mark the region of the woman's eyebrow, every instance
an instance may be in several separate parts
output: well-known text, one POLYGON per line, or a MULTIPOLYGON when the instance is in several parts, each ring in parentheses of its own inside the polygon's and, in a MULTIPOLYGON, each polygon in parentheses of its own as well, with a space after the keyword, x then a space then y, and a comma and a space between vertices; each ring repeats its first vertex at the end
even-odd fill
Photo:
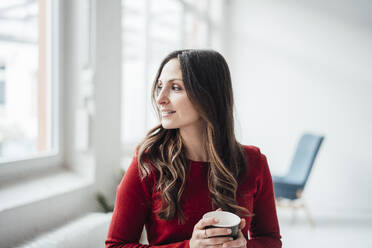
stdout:
MULTIPOLYGON (((182 81, 182 79, 178 78, 173 78, 168 80, 164 83, 170 82, 177 81, 182 81)), ((158 79, 158 82, 162 82, 162 83, 164 82, 160 79, 158 79)))

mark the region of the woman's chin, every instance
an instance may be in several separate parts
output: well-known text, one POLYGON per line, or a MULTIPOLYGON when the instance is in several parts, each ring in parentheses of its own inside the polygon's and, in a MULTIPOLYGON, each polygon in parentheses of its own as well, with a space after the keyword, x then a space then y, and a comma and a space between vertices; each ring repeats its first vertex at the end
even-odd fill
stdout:
POLYGON ((163 128, 166 129, 176 129, 177 127, 169 123, 165 123, 163 122, 161 123, 163 128))

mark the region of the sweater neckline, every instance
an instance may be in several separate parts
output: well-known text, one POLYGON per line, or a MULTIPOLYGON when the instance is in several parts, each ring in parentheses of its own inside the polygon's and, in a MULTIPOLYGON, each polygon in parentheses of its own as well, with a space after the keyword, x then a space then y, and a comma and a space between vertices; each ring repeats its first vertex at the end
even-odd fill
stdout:
POLYGON ((190 160, 189 158, 190 163, 194 165, 206 165, 210 163, 206 161, 200 161, 190 160))

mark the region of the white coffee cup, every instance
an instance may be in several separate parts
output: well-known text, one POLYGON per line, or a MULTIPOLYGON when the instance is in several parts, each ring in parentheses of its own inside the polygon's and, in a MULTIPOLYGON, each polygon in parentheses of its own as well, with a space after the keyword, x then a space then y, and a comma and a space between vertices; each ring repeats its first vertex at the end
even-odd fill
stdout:
POLYGON ((210 226, 206 227, 207 228, 212 228, 210 227, 219 228, 228 228, 232 231, 230 235, 226 235, 226 236, 230 236, 236 239, 238 235, 238 231, 241 220, 239 216, 238 216, 233 213, 225 211, 210 211, 212 212, 208 212, 203 215, 203 218, 216 218, 219 222, 210 226))

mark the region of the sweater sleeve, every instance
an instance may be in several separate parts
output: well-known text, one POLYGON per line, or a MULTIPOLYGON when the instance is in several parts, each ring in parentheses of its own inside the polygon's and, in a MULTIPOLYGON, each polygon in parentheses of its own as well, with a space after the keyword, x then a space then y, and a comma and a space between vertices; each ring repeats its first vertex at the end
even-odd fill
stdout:
POLYGON ((278 221, 276 210, 273 186, 272 178, 269 169, 265 155, 260 154, 260 167, 261 171, 258 186, 257 192, 254 201, 254 214, 255 214, 252 218, 250 233, 251 239, 247 241, 247 248, 281 248, 282 246, 281 238, 278 221))
POLYGON ((135 156, 117 189, 116 200, 107 238, 105 242, 105 248, 117 248, 121 247, 130 248, 144 248, 151 247, 174 248, 189 248, 189 240, 174 243, 165 245, 153 246, 140 244, 139 242, 143 228, 151 213, 151 190, 149 187, 149 179, 147 178, 141 181, 139 174, 137 161, 137 157, 135 156))

